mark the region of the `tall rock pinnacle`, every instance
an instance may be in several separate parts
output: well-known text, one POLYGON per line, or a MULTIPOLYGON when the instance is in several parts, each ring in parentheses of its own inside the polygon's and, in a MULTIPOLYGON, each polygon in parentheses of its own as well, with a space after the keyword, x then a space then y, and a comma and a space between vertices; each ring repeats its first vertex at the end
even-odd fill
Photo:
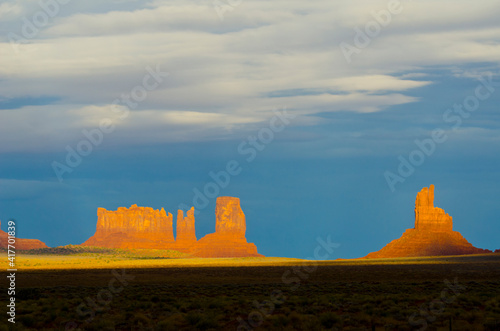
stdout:
POLYGON ((379 251, 368 254, 365 258, 384 258, 405 257, 428 256, 477 254, 490 252, 489 250, 485 250, 474 247, 458 232, 453 231, 453 224, 452 217, 444 212, 441 208, 434 207, 434 185, 430 185, 430 188, 424 187, 417 195, 415 205, 415 229, 406 229, 401 238, 392 241, 379 251))
POLYGON ((453 231, 453 224, 452 217, 444 212, 444 210, 440 208, 434 207, 434 185, 430 185, 430 188, 424 187, 417 195, 415 205, 415 229, 438 232, 440 231, 449 232, 453 231))
POLYGON ((183 215, 183 211, 178 209, 177 219, 176 238, 175 249, 184 252, 188 253, 196 243, 197 241, 195 230, 195 226, 194 207, 187 211, 185 218, 183 215))
POLYGON ((192 251, 193 255, 204 257, 235 257, 258 256, 263 256, 257 253, 257 247, 252 243, 248 243, 245 238, 246 226, 245 216, 240 206, 240 202, 239 198, 231 197, 218 197, 216 201, 216 232, 207 235, 199 240, 196 246, 192 251))
POLYGON ((187 211, 186 216, 187 217, 183 217, 183 211, 178 209, 177 220, 177 230, 176 240, 177 242, 181 241, 188 242, 196 242, 197 240, 195 231, 195 227, 194 206, 191 209, 187 211))
POLYGON ((216 208, 215 212, 216 218, 216 233, 223 235, 230 235, 236 238, 245 238, 246 226, 245 216, 240 206, 240 199, 233 197, 218 197, 216 203, 216 208))

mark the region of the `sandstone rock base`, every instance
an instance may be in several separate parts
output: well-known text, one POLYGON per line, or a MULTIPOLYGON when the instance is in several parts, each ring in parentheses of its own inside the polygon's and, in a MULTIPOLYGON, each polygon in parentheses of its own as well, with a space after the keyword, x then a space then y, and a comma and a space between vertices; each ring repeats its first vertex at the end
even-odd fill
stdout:
POLYGON ((368 254, 365 258, 384 258, 407 257, 432 256, 457 255, 478 254, 491 252, 490 251, 477 248, 470 244, 458 231, 446 232, 429 232, 413 229, 407 229, 403 234, 401 238, 392 241, 379 251, 368 254))

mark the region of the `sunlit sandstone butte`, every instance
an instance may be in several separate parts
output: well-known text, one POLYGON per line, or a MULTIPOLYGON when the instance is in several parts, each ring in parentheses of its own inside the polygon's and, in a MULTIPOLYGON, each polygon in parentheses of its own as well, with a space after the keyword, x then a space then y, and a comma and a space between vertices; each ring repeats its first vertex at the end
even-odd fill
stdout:
MULTIPOLYGON (((36 239, 25 239, 17 238, 16 237, 14 246, 16 250, 26 250, 43 248, 47 248, 47 245, 41 241, 36 239)), ((4 232, 5 231, 0 230, 0 247, 3 248, 8 248, 9 243, 8 242, 8 233, 4 232)))
POLYGON ((195 232, 195 226, 194 207, 190 209, 185 218, 183 211, 179 210, 177 214, 176 231, 177 237, 174 241, 173 230, 173 214, 166 213, 164 209, 157 210, 147 207, 140 207, 133 205, 129 208, 120 207, 115 211, 109 211, 103 208, 98 208, 98 220, 95 234, 81 245, 117 248, 131 248, 164 249, 175 250, 200 257, 238 257, 261 256, 257 251, 257 247, 252 243, 248 243, 245 236, 246 228, 245 216, 240 206, 240 199, 232 197, 219 197, 216 202, 216 232, 197 240, 195 232))
POLYGON ((473 246, 458 232, 453 230, 453 224, 452 217, 446 213, 440 208, 434 207, 434 185, 430 185, 430 188, 425 187, 417 194, 415 206, 415 229, 406 229, 401 238, 392 241, 379 251, 368 254, 365 258, 383 258, 406 257, 451 255, 458 255, 488 253, 492 251, 477 248, 473 246))

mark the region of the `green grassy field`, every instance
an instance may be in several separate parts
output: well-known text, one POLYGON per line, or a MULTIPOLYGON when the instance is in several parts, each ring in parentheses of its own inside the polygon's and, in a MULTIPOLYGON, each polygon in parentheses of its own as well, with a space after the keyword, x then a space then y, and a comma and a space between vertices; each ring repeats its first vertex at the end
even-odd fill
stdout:
MULTIPOLYGON (((216 259, 194 259, 169 256, 167 252, 96 252, 85 251, 62 255, 47 254, 18 256, 17 293, 17 321, 14 330, 251 330, 500 330, 500 254, 453 257, 370 260, 310 261, 274 258, 216 259)), ((7 330, 6 317, 0 323, 0 330, 7 330)), ((7 300, 6 293, 2 293, 2 301, 7 300)))

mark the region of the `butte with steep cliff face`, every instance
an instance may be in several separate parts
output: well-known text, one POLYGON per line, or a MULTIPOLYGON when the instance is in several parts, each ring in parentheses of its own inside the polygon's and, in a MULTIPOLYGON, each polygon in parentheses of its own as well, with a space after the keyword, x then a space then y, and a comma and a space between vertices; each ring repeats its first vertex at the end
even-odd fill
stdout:
POLYGON ((97 214, 98 218, 95 235, 82 244, 85 246, 94 246, 116 248, 156 248, 160 249, 170 247, 170 245, 175 242, 172 229, 173 219, 172 213, 167 215, 164 209, 158 210, 148 207, 140 207, 133 205, 129 208, 121 207, 114 211, 109 211, 104 208, 98 208, 97 214))
POLYGON ((157 210, 147 207, 140 207, 133 205, 129 208, 120 207, 115 211, 109 211, 103 208, 98 209, 98 219, 95 234, 81 245, 86 246, 94 246, 116 248, 163 249, 175 250, 199 257, 238 257, 261 256, 257 251, 257 247, 252 243, 248 243, 245 236, 246 228, 246 221, 245 216, 240 206, 240 199, 232 197, 218 197, 216 203, 216 232, 197 240, 195 230, 194 206, 188 211, 185 218, 183 211, 179 210, 177 214, 176 231, 175 241, 173 234, 173 214, 166 213, 164 209, 157 210))
POLYGON ((441 208, 434 207, 434 185, 430 185, 430 188, 425 187, 417 194, 415 206, 415 228, 406 230, 400 238, 392 241, 379 251, 368 254, 365 258, 384 258, 407 257, 429 256, 460 255, 488 253, 492 251, 476 248, 471 244, 458 232, 453 230, 453 224, 452 217, 444 212, 441 208))
POLYGON ((257 247, 252 243, 248 243, 245 236, 246 228, 246 218, 240 206, 240 202, 239 198, 229 197, 218 197, 216 205, 216 232, 207 235, 199 240, 192 250, 193 255, 201 257, 235 257, 258 256, 263 256, 257 253, 257 247))

